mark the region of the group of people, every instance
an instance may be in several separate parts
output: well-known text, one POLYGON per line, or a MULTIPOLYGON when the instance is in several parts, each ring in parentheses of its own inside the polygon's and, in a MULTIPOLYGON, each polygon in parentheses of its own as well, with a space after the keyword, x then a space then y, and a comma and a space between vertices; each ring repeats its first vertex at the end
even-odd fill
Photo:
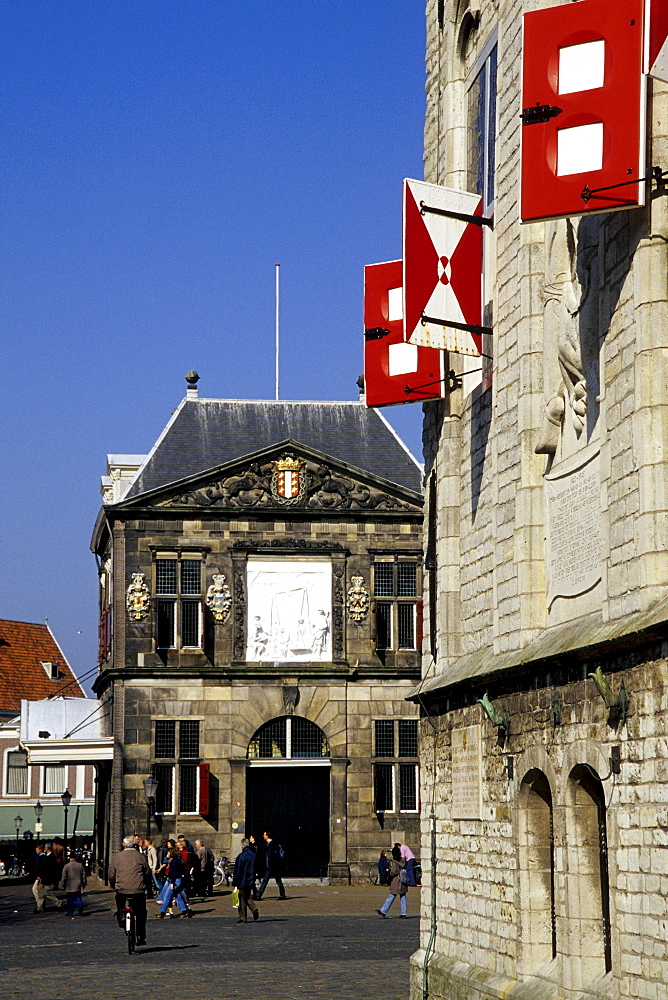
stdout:
POLYGON ((375 911, 382 917, 385 918, 396 897, 400 898, 400 918, 407 918, 407 895, 409 886, 416 886, 414 867, 415 861, 415 855, 407 845, 396 842, 392 849, 390 858, 387 857, 387 851, 382 850, 378 861, 379 879, 380 884, 389 886, 390 892, 381 907, 375 911))
POLYGON ((284 850, 273 835, 271 830, 263 832, 264 847, 258 843, 253 835, 241 841, 241 851, 235 861, 233 877, 233 891, 238 891, 238 923, 246 923, 248 909, 252 912, 254 921, 260 917, 255 901, 261 899, 271 879, 275 880, 279 891, 279 899, 283 900, 287 898, 282 880, 282 864, 284 857, 284 850), (262 869, 264 873, 258 890, 257 885, 262 869))
POLYGON ((76 912, 80 917, 83 912, 83 890, 86 884, 86 871, 81 854, 72 851, 66 859, 64 846, 58 842, 49 842, 36 845, 32 871, 34 877, 32 891, 35 902, 35 912, 40 913, 45 911, 48 902, 58 909, 66 908, 67 916, 73 919, 76 912), (56 887, 66 892, 66 903, 54 895, 56 887))

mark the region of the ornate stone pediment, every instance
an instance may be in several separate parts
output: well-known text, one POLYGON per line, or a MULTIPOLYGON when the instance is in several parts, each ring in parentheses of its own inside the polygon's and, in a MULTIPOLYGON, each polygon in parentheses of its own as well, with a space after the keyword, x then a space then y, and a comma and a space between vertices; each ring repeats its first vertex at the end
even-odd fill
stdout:
POLYGON ((206 508, 257 511, 271 509, 325 511, 329 510, 415 512, 421 510, 421 498, 410 491, 337 463, 309 449, 287 445, 268 454, 249 456, 248 460, 198 477, 167 497, 156 498, 155 505, 163 507, 206 508))

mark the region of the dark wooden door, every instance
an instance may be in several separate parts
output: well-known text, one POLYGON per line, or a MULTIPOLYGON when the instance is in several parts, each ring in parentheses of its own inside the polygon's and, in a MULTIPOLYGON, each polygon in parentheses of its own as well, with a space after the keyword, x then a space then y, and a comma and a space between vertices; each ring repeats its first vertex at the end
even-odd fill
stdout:
POLYGON ((286 876, 317 877, 326 875, 329 860, 330 792, 330 769, 326 767, 277 766, 273 767, 249 767, 247 773, 247 800, 246 837, 252 832, 258 841, 260 857, 263 861, 263 844, 262 835, 265 830, 271 830, 286 852, 282 870, 286 876))

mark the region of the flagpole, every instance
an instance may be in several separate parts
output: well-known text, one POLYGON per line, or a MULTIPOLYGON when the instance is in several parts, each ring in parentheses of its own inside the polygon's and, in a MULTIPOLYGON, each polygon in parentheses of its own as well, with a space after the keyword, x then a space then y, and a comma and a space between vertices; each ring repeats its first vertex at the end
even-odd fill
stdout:
POLYGON ((275 400, 279 401, 279 316, 280 294, 280 281, 279 277, 280 271, 280 264, 275 264, 275 400))

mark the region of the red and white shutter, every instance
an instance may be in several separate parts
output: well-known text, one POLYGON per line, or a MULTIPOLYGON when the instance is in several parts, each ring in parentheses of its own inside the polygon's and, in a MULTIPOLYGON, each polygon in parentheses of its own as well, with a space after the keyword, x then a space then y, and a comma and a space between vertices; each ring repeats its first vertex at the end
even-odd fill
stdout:
POLYGON ((405 339, 411 343, 474 356, 481 354, 483 302, 483 242, 482 225, 468 220, 482 217, 482 199, 477 195, 415 180, 404 180, 403 254, 404 271, 403 275, 405 339))
MULTIPOLYGON (((646 76, 642 73, 650 53, 645 33, 645 0, 581 0, 523 14, 522 118, 521 137, 521 220, 525 222, 634 207, 644 204, 646 76)), ((656 18, 655 36, 661 31, 662 18, 656 18)))
POLYGON ((364 365, 366 403, 370 408, 442 397, 444 391, 442 351, 431 348, 419 347, 405 342, 404 335, 402 292, 402 260, 365 266, 364 272, 364 322, 365 332, 364 365))
POLYGON ((204 817, 208 816, 210 807, 210 764, 203 762, 198 765, 199 789, 199 794, 198 798, 199 804, 199 814, 204 817))

